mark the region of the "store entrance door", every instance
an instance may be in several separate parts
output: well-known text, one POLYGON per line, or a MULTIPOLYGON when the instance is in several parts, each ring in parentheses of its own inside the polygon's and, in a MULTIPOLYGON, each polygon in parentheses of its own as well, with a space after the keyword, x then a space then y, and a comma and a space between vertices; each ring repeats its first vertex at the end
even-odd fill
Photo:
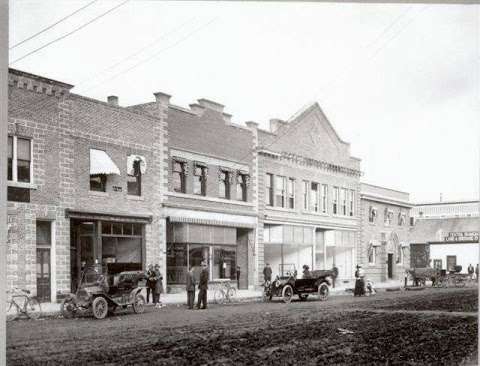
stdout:
POLYGON ((388 253, 388 279, 393 279, 393 253, 388 253))

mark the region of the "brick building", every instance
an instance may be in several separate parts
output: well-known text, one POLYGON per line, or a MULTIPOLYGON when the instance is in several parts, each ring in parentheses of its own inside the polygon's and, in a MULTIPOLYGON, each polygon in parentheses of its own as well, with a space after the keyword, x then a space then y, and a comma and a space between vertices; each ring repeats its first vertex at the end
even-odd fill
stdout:
POLYGON ((118 98, 112 97, 105 103, 70 93, 72 85, 11 69, 9 73, 8 174, 8 226, 7 287, 17 286, 31 290, 45 301, 54 301, 75 288, 81 268, 97 263, 119 272, 122 268, 142 269, 146 262, 161 262, 161 249, 165 250, 165 222, 160 213, 162 196, 161 175, 164 163, 163 156, 164 127, 161 114, 152 117, 118 106, 118 98))
POLYGON ((198 272, 201 268, 201 261, 206 260, 209 264, 211 280, 226 279, 237 281, 237 269, 240 269, 239 288, 252 288, 254 284, 254 235, 256 224, 255 190, 251 182, 254 145, 253 135, 249 129, 230 122, 231 115, 224 113, 224 105, 204 99, 190 105, 189 109, 170 104, 170 96, 163 94, 157 94, 157 102, 132 106, 130 109, 153 115, 159 100, 166 106, 165 165, 164 175, 167 179, 163 203, 163 214, 167 221, 166 273, 167 291, 184 290, 187 270, 190 265, 198 272))
POLYGON ((410 210, 412 206, 409 202, 409 194, 407 193, 373 185, 361 183, 361 249, 359 260, 365 270, 366 276, 373 281, 377 282, 403 278, 406 269, 410 267, 410 238, 409 234, 410 226, 410 210))
MULTIPOLYGON (((303 109, 287 121, 275 119, 270 121, 270 131, 259 129, 255 122, 246 122, 253 132, 257 147, 257 152, 254 163, 254 179, 258 185, 257 267, 260 274, 266 262, 270 264, 275 275, 288 270, 294 266, 301 276, 302 265, 307 265, 312 269, 329 269, 335 266, 339 269, 339 279, 348 280, 353 278, 354 266, 357 261, 358 230, 360 226, 359 207, 360 175, 360 161, 350 155, 349 144, 341 140, 325 116, 317 103, 303 109)), ((263 282, 263 277, 259 276, 259 281, 263 282)))

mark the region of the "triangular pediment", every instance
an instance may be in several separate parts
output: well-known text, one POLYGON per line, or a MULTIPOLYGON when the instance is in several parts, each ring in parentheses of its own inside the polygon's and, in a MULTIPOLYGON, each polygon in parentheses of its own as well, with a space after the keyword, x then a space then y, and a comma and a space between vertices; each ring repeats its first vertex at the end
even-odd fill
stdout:
POLYGON ((270 147, 272 151, 290 153, 309 158, 343 166, 354 168, 358 168, 358 160, 351 158, 349 144, 341 139, 323 112, 318 103, 313 103, 303 108, 293 116, 275 132, 276 136, 272 136, 270 147))

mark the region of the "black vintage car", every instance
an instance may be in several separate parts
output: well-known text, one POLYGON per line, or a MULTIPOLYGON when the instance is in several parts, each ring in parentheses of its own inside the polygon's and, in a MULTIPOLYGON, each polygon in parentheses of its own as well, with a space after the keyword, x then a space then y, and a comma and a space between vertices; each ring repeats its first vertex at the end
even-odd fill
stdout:
POLYGON ((141 292, 142 288, 140 284, 146 280, 143 271, 125 271, 114 274, 102 274, 102 270, 95 266, 90 266, 82 271, 79 284, 75 293, 67 296, 63 301, 61 307, 61 312, 64 317, 69 318, 83 313, 92 312, 95 318, 102 319, 106 317, 108 313, 113 313, 116 308, 126 308, 131 305, 135 313, 143 313, 144 310, 145 300, 141 292))
POLYGON ((309 278, 297 278, 297 272, 294 264, 280 265, 280 274, 271 282, 264 283, 264 301, 270 301, 274 297, 281 297, 285 303, 290 303, 294 295, 297 295, 301 301, 306 301, 310 294, 317 294, 319 299, 323 301, 327 300, 329 293, 329 286, 331 285, 334 272, 329 270, 319 270, 310 272, 309 278))

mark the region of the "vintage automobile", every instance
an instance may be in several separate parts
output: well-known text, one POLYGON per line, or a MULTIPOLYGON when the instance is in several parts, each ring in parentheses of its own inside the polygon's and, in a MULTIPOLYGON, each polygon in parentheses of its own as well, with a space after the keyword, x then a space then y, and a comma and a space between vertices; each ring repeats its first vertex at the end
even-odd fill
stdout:
POLYGON ((319 270, 310 272, 310 277, 298 279, 297 276, 297 272, 294 264, 284 264, 280 266, 279 274, 274 281, 264 283, 264 293, 263 295, 264 301, 270 301, 274 297, 281 297, 285 303, 290 303, 294 295, 297 295, 301 301, 306 301, 310 294, 317 294, 320 300, 324 301, 327 300, 329 293, 329 286, 331 285, 334 272, 330 270, 319 270))
POLYGON ((95 266, 90 266, 82 271, 76 292, 67 296, 63 301, 61 305, 61 313, 66 318, 70 318, 82 314, 90 312, 98 319, 102 319, 114 312, 116 308, 126 308, 131 305, 135 313, 144 313, 145 300, 141 292, 142 287, 138 284, 144 281, 144 273, 141 271, 125 271, 115 274, 102 274, 102 270, 95 266))

